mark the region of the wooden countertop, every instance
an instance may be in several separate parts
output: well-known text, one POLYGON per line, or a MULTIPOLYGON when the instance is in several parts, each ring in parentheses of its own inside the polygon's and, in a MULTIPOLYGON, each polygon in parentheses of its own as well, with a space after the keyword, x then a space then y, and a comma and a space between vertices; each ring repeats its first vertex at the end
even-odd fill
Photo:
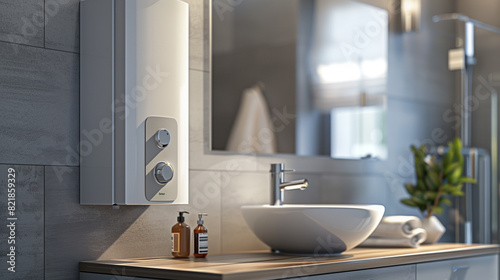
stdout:
POLYGON ((210 255, 205 259, 175 259, 171 257, 161 257, 92 261, 80 262, 80 272, 96 273, 127 276, 164 279, 235 279, 239 280, 248 279, 279 279, 291 277, 342 272, 364 269, 410 264, 440 260, 479 256, 499 253, 499 245, 494 245, 437 244, 422 246, 418 249, 398 248, 358 248, 345 252, 341 255, 332 257, 306 257, 279 255, 264 251, 233 254, 210 255))

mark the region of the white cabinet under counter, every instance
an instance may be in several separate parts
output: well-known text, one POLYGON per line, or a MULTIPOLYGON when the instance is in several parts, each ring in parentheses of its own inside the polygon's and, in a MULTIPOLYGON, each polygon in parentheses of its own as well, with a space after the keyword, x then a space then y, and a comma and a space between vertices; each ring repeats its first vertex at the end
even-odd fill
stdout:
POLYGON ((288 280, 292 280, 349 280, 416 280, 416 265, 403 265, 401 266, 395 266, 362 270, 356 271, 335 273, 333 274, 327 274, 311 276, 307 276, 298 278, 292 278, 288 280))
POLYGON ((344 280, 350 279, 371 280, 396 280, 464 279, 498 279, 498 263, 499 245, 437 244, 422 246, 416 249, 399 248, 395 249, 383 248, 378 249, 370 248, 356 248, 337 256, 327 257, 277 255, 267 252, 256 252, 216 255, 210 255, 205 259, 174 259, 170 256, 112 260, 86 261, 80 263, 80 280, 112 280, 189 279, 234 279, 238 280, 251 279, 259 279, 344 280))
POLYGON ((498 275, 498 255, 489 255, 485 256, 482 256, 441 261, 432 262, 417 264, 416 276, 417 275, 416 280, 443 279, 477 280, 482 279, 499 279, 498 275))

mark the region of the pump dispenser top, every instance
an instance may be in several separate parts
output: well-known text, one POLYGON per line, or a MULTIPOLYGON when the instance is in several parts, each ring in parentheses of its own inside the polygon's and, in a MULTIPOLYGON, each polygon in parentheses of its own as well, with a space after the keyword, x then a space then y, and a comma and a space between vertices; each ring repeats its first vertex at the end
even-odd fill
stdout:
POLYGON ((177 220, 179 223, 183 223, 185 220, 185 216, 184 218, 183 214, 189 214, 189 212, 187 211, 178 211, 179 213, 179 217, 178 215, 177 220))
POLYGON ((197 224, 199 225, 203 225, 204 223, 203 219, 202 221, 203 216, 208 216, 208 214, 204 213, 199 213, 198 215, 198 219, 197 224))

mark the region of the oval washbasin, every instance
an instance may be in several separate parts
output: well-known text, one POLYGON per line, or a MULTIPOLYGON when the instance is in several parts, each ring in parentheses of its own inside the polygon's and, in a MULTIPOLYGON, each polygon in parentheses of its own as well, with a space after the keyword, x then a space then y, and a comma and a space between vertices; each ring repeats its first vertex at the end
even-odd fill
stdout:
POLYGON ((256 236, 269 247, 282 253, 306 255, 327 255, 338 254, 359 245, 374 231, 382 219, 385 209, 383 205, 285 205, 279 206, 263 205, 241 206, 242 213, 247 223, 256 236))

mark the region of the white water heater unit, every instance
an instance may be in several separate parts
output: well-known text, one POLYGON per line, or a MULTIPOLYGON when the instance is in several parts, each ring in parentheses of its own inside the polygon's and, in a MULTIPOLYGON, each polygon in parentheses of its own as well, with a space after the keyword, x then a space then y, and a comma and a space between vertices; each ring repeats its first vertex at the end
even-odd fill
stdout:
POLYGON ((81 2, 80 97, 80 203, 90 205, 133 205, 188 204, 189 157, 188 64, 189 54, 188 37, 189 31, 188 4, 179 0, 86 0, 81 2))

